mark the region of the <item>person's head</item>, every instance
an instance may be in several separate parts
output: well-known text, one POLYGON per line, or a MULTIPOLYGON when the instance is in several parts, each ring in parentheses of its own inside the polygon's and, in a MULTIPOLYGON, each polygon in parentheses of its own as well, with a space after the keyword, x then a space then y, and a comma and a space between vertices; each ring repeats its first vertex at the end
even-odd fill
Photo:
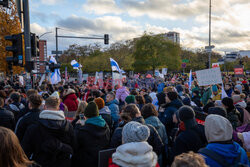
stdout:
POLYGON ((78 105, 77 111, 76 112, 76 116, 79 116, 79 114, 83 114, 88 104, 88 103, 84 101, 80 101, 78 105))
POLYGON ((140 96, 135 96, 136 102, 138 104, 145 104, 145 100, 143 96, 139 95, 140 96))
POLYGON ((6 91, 0 90, 0 97, 4 99, 7 97, 6 93, 4 92, 6 91))
POLYGON ((228 119, 225 118, 219 115, 211 114, 212 115, 208 115, 205 120, 205 133, 208 143, 215 142, 220 142, 231 141, 232 139, 233 129, 231 124, 228 119))
POLYGON ((60 103, 60 99, 55 96, 52 96, 48 97, 45 101, 45 109, 48 110, 55 110, 55 111, 59 110, 60 103))
POLYGON ((234 90, 236 92, 242 93, 242 86, 240 84, 236 84, 238 85, 235 85, 234 90))
POLYGON ((0 107, 3 107, 4 105, 4 100, 1 96, 0 98, 0 107))
POLYGON ((216 114, 224 117, 227 118, 227 114, 226 110, 222 107, 212 107, 208 109, 208 113, 209 115, 212 114, 216 114))
POLYGON ((16 103, 20 103, 21 99, 20 93, 16 92, 12 92, 14 93, 11 93, 10 98, 12 102, 16 103))
POLYGON ((218 94, 218 89, 217 85, 213 85, 212 88, 213 94, 216 95, 218 94))
POLYGON ((135 96, 139 95, 139 92, 135 89, 134 89, 130 91, 130 95, 134 95, 135 96))
POLYGON ((200 91, 197 90, 193 91, 193 96, 199 96, 199 92, 200 91))
POLYGON ((28 159, 21 146, 20 145, 19 141, 15 134, 10 130, 6 128, 2 127, 0 127, 0 141, 1 145, 0 150, 0 166, 3 167, 25 167, 30 166, 33 162, 28 159))
POLYGON ((38 91, 34 89, 29 89, 26 94, 28 98, 33 94, 38 94, 38 91))
POLYGON ((178 98, 178 94, 175 92, 168 92, 166 95, 165 99, 167 103, 169 103, 177 99, 178 98))
POLYGON ((165 87, 163 90, 164 93, 173 92, 174 90, 175 89, 171 86, 167 86, 169 87, 165 87))
POLYGON ((203 107, 203 111, 206 113, 208 113, 209 108, 214 107, 215 107, 215 104, 213 102, 209 102, 203 107))
POLYGON ((127 116, 129 120, 131 120, 137 117, 141 116, 141 113, 138 107, 134 104, 128 104, 124 109, 122 113, 123 117, 125 115, 127 116))
POLYGON ((104 100, 100 97, 96 98, 95 97, 94 101, 97 105, 99 110, 103 108, 104 108, 105 104, 104 100))
POLYGON ((134 95, 130 95, 125 98, 125 103, 128 104, 135 104, 136 103, 135 96, 134 95))
POLYGON ((113 92, 109 92, 106 97, 106 102, 110 102, 114 100, 115 98, 115 94, 113 92))
POLYGON ((241 96, 239 95, 233 95, 232 98, 234 104, 239 102, 240 100, 241 102, 241 96))
POLYGON ((227 111, 228 112, 232 111, 235 107, 234 108, 233 99, 229 97, 226 97, 222 99, 222 105, 227 111))
POLYGON ((98 107, 95 102, 91 101, 93 102, 89 102, 85 110, 84 111, 84 115, 87 119, 90 118, 99 116, 99 111, 98 107))
POLYGON ((184 97, 182 101, 184 105, 192 106, 191 105, 191 99, 189 97, 185 97, 185 99, 184 97))
POLYGON ((230 85, 229 83, 225 85, 225 90, 227 90, 231 89, 231 83, 230 85))
POLYGON ((151 116, 156 116, 157 118, 158 114, 158 111, 157 113, 155 106, 151 103, 147 103, 149 104, 144 105, 141 110, 141 113, 144 119, 145 119, 151 116))
POLYGON ((142 142, 147 141, 148 138, 150 134, 150 131, 148 127, 147 126, 134 121, 132 121, 128 123, 123 127, 122 134, 122 142, 125 143, 138 142, 142 142))
POLYGON ((193 127, 195 124, 196 126, 195 114, 194 109, 189 106, 183 105, 185 106, 183 106, 180 108, 179 109, 177 112, 178 112, 178 116, 180 120, 180 121, 184 122, 186 129, 193 127))
POLYGON ((37 109, 41 106, 42 102, 42 97, 40 95, 36 94, 33 94, 29 96, 29 108, 32 109, 37 109))
POLYGON ((192 152, 187 153, 183 153, 180 155, 176 156, 173 163, 171 167, 208 167, 205 162, 205 161, 201 154, 195 153, 191 151, 192 152))
POLYGON ((95 90, 91 92, 91 97, 96 98, 100 97, 101 95, 100 91, 96 90, 95 90))

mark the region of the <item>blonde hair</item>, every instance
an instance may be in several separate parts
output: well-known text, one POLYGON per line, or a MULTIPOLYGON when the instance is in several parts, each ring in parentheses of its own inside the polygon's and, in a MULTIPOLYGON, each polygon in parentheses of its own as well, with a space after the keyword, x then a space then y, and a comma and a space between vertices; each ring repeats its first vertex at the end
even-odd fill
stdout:
POLYGON ((175 157, 174 161, 171 167, 209 167, 206 164, 204 159, 202 155, 195 153, 191 151, 188 153, 184 153, 175 157))
POLYGON ((45 101, 45 106, 51 108, 49 107, 54 108, 58 108, 60 104, 60 99, 54 96, 52 96, 48 97, 45 101))
POLYGON ((78 115, 84 113, 85 110, 88 104, 88 103, 84 101, 80 101, 78 105, 77 111, 76 112, 75 117, 80 116, 78 115))

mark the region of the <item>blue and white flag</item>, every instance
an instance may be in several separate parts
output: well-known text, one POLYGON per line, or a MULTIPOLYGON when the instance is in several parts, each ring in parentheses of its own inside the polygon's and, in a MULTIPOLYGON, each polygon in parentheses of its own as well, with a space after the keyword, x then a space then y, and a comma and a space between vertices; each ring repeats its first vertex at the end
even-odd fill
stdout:
POLYGON ((116 71, 120 73, 121 71, 121 69, 120 69, 118 64, 114 59, 110 58, 110 60, 112 71, 116 71))
MULTIPOLYGON (((51 73, 50 80, 51 78, 51 84, 56 84, 61 81, 60 72, 60 70, 59 69, 55 69, 55 71, 51 73)), ((55 58, 51 56, 50 61, 48 62, 52 63, 57 64, 57 62, 55 58)))
POLYGON ((74 69, 78 69, 82 67, 83 66, 76 61, 77 60, 73 60, 72 59, 71 64, 73 68, 74 69))
POLYGON ((191 90, 192 84, 192 70, 190 70, 189 79, 189 84, 188 82, 189 88, 189 90, 191 90))

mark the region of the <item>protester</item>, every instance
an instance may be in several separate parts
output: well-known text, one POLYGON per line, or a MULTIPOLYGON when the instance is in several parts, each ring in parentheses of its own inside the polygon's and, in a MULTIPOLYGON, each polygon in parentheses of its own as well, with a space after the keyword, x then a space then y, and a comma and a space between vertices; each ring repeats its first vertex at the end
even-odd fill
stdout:
POLYGON ((39 119, 40 109, 39 109, 42 103, 42 97, 40 95, 36 94, 33 94, 29 96, 29 101, 28 105, 29 109, 29 112, 27 113, 22 117, 18 120, 15 130, 15 132, 20 142, 21 142, 25 133, 25 132, 30 125, 37 123, 37 122, 39 119))
POLYGON ((131 104, 135 104, 136 102, 135 96, 134 95, 130 95, 126 97, 125 102, 126 105, 131 104))
POLYGON ((45 104, 45 109, 39 115, 39 119, 37 124, 34 124, 28 127, 23 138, 21 142, 23 149, 26 154, 30 159, 35 161, 39 164, 44 167, 55 167, 53 166, 70 167, 71 165, 71 158, 73 154, 74 140, 74 134, 72 125, 66 120, 63 111, 59 110, 60 101, 57 97, 53 96, 46 99, 45 104))
POLYGON ((145 104, 145 100, 143 96, 139 95, 140 96, 135 96, 136 102, 136 103, 138 106, 139 110, 141 110, 145 104))
POLYGON ((117 148, 115 153, 112 156, 113 165, 112 163, 108 166, 113 167, 126 166, 133 167, 137 167, 141 166, 146 167, 157 167, 157 156, 153 151, 152 146, 151 146, 146 142, 150 134, 150 131, 148 127, 137 122, 133 121, 131 121, 125 125, 122 131, 122 138, 123 144, 117 148))
POLYGON ((98 154, 100 150, 103 150, 108 148, 110 140, 110 131, 108 126, 104 119, 100 116, 99 115, 99 111, 97 106, 95 102, 90 102, 84 111, 85 123, 84 122, 83 126, 81 122, 77 123, 75 128, 76 140, 76 148, 73 159, 73 166, 77 167, 82 166, 88 166, 97 167, 98 165, 98 154))
POLYGON ((0 126, 2 126, 10 129, 14 131, 15 127, 15 121, 14 114, 10 111, 6 110, 4 107, 4 100, 1 96, 0 99, 0 126))
POLYGON ((10 104, 5 108, 10 111, 14 114, 15 120, 17 122, 18 115, 21 110, 25 108, 25 106, 21 103, 19 102, 21 102, 21 98, 20 93, 17 92, 13 92, 10 96, 10 100, 9 98, 10 104))
POLYGON ((71 89, 67 89, 64 95, 64 98, 63 103, 67 106, 68 110, 68 114, 67 117, 73 117, 78 107, 79 101, 78 102, 77 97, 75 93, 75 90, 71 89))
POLYGON ((123 86, 121 87, 117 87, 116 94, 116 99, 121 102, 124 103, 126 98, 129 94, 129 92, 127 88, 128 87, 123 86))
POLYGON ((208 116, 207 117, 205 121, 205 132, 207 140, 209 144, 207 145, 205 149, 201 149, 199 152, 204 156, 205 156, 206 164, 210 166, 216 167, 227 166, 238 166, 241 164, 248 165, 249 167, 249 162, 246 153, 242 147, 238 144, 237 143, 232 141, 232 137, 233 129, 231 123, 225 118, 221 116, 212 114, 208 116))
POLYGON ((41 167, 34 162, 28 159, 19 143, 18 139, 14 133, 10 130, 6 128, 2 127, 0 127, 0 141, 1 145, 0 150, 0 166, 3 167, 41 167))
POLYGON ((84 114, 84 112, 87 106, 87 102, 83 101, 80 101, 78 107, 77 111, 76 111, 74 119, 71 123, 72 123, 73 127, 75 127, 76 123, 80 118, 79 116, 80 114, 84 114))
POLYGON ((120 114, 119 107, 119 103, 117 99, 115 99, 115 94, 112 92, 111 92, 107 94, 106 99, 106 107, 107 105, 111 112, 111 117, 114 122, 114 128, 118 127, 119 119, 120 119, 119 112, 120 114))

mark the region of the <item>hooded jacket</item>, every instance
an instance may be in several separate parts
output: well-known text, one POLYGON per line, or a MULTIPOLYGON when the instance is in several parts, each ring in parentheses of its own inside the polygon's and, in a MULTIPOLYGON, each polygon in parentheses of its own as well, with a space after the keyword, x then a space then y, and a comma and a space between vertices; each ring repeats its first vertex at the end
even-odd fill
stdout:
MULTIPOLYGON (((164 145, 156 129, 151 125, 147 125, 150 130, 150 135, 147 141, 153 148, 154 152, 158 153, 156 154, 159 155, 160 155, 162 151, 162 149, 164 145)), ((110 144, 111 148, 115 148, 121 145, 122 143, 122 132, 123 126, 126 124, 122 124, 120 127, 116 128, 113 135, 111 139, 111 143, 110 144)), ((145 125, 145 119, 144 121, 143 117, 139 117, 135 118, 131 121, 135 121, 140 123, 144 125, 145 125)))
POLYGON ((69 112, 70 111, 76 111, 78 107, 79 101, 78 103, 77 96, 76 97, 75 93, 73 89, 69 89, 67 93, 65 98, 64 99, 63 103, 67 106, 69 112))
POLYGON ((157 163, 157 156, 153 151, 152 147, 146 142, 134 142, 130 143, 127 143, 122 145, 117 148, 115 153, 112 155, 112 159, 114 163, 120 166, 125 167, 155 167, 157 163))
POLYGON ((77 167, 81 166, 92 167, 97 167, 98 165, 98 154, 100 150, 103 150, 108 148, 110 139, 110 131, 104 119, 101 118, 101 116, 97 116, 99 117, 95 117, 87 119, 84 126, 77 124, 75 128, 76 140, 76 148, 75 153, 73 159, 73 165, 71 166, 77 167))
POLYGON ((112 119, 115 123, 116 124, 118 125, 119 117, 120 119, 119 112, 119 103, 117 99, 115 99, 111 101, 107 103, 106 102, 106 107, 107 105, 111 112, 111 115, 112 119))
POLYGON ((18 115, 22 109, 26 108, 25 107, 22 103, 14 103, 16 102, 13 103, 8 105, 6 109, 10 111, 14 114, 15 120, 17 122, 18 115))
POLYGON ((113 129, 113 121, 111 116, 111 112, 109 108, 106 106, 103 107, 103 108, 99 110, 99 115, 102 116, 102 117, 106 122, 108 125, 110 130, 113 129))
POLYGON ((64 159, 57 157, 55 160, 55 153, 58 152, 65 151, 70 152, 72 157, 73 152, 72 148, 74 148, 74 134, 72 125, 67 121, 66 122, 65 117, 63 111, 43 110, 39 115, 39 119, 37 124, 31 124, 26 131, 22 141, 21 145, 28 158, 29 158, 44 167, 60 166, 61 167, 70 167, 71 164, 69 160, 64 159))
POLYGON ((116 91, 116 99, 121 100, 123 102, 124 102, 126 98, 129 94, 129 92, 125 86, 121 87, 116 91))

